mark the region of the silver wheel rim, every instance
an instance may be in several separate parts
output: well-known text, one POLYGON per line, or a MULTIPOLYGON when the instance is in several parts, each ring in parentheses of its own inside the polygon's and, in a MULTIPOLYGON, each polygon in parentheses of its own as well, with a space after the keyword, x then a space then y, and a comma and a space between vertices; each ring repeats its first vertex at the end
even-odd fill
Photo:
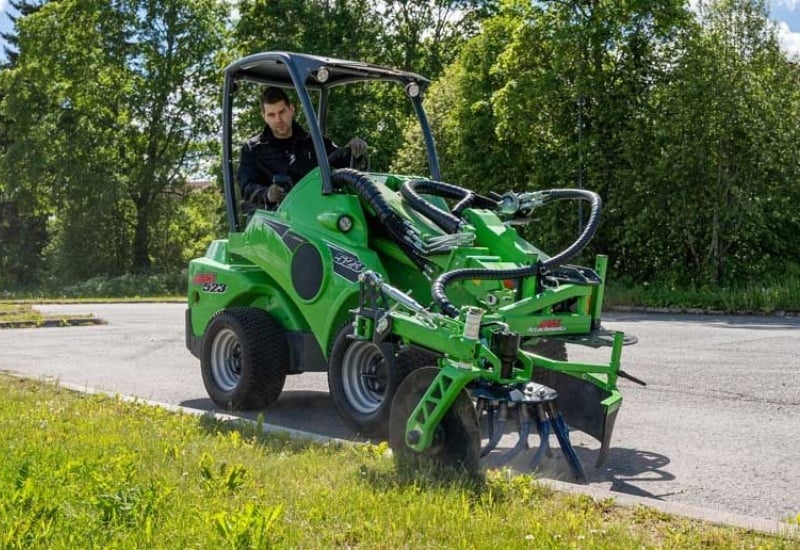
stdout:
POLYGON ((210 357, 211 371, 214 381, 222 391, 232 391, 238 386, 241 376, 242 351, 239 339, 233 330, 224 327, 215 335, 212 345, 210 357))
POLYGON ((375 412, 381 405, 385 398, 388 381, 388 365, 379 347, 372 343, 356 341, 349 346, 342 360, 342 378, 344 394, 354 410, 361 414, 367 415, 375 412))

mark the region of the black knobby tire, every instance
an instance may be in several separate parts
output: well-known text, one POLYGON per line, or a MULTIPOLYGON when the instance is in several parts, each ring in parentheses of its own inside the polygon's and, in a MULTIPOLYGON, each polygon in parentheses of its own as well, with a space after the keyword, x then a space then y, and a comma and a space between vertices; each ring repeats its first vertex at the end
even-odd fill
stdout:
POLYGON ((203 380, 208 394, 214 403, 227 410, 255 410, 267 407, 278 398, 283 388, 290 359, 288 343, 284 329, 271 315, 262 309, 250 307, 237 307, 220 310, 211 320, 203 338, 201 365, 203 380))
POLYGON ((441 355, 423 348, 411 345, 402 347, 396 355, 397 367, 403 380, 409 373, 419 368, 438 365, 438 360, 441 355))
MULTIPOLYGON (((547 358, 552 360, 563 361, 568 361, 568 353, 566 345, 563 341, 548 339, 540 339, 536 344, 523 346, 525 350, 547 358)), ((557 390, 559 378, 565 375, 546 369, 538 368, 533 371, 532 381, 539 383, 557 390)))
POLYGON ((568 358, 567 348, 565 342, 558 340, 544 338, 539 340, 534 344, 526 344, 522 346, 524 350, 540 355, 553 360, 566 361, 568 358))
POLYGON ((363 436, 385 439, 388 435, 388 425, 392 399, 406 373, 399 367, 397 359, 397 346, 391 342, 374 343, 347 337, 353 333, 353 323, 348 323, 339 330, 331 347, 328 369, 328 383, 331 396, 338 412, 343 421, 357 433, 363 436))
POLYGON ((444 468, 453 469, 474 476, 480 474, 480 431, 477 414, 471 398, 466 390, 462 390, 436 429, 432 444, 422 452, 418 452, 406 445, 406 428, 408 420, 439 372, 438 367, 422 367, 411 372, 399 387, 394 398, 391 411, 389 443, 394 455, 398 468, 403 471, 411 471, 444 468))

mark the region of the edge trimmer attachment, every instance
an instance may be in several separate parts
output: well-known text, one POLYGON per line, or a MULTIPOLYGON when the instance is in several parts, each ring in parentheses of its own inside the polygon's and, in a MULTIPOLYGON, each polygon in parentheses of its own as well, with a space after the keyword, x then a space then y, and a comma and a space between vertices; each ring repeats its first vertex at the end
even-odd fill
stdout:
POLYGON ((621 396, 615 386, 623 337, 622 332, 615 335, 610 364, 594 365, 551 360, 520 349, 520 336, 498 319, 485 318, 473 307, 462 307, 457 318, 427 310, 405 293, 383 282, 376 273, 367 272, 361 275, 363 298, 361 307, 355 311, 355 339, 373 339, 376 333, 385 335, 383 327, 390 327, 391 335, 406 344, 430 350, 438 357, 439 368, 425 366, 411 372, 395 393, 391 409, 389 443, 400 463, 435 464, 460 468, 474 475, 480 471, 479 459, 493 451, 504 434, 507 418, 515 417, 519 441, 500 459, 507 462, 526 449, 533 424, 541 441, 531 460, 531 467, 536 468, 545 453, 550 453, 549 434, 554 434, 576 479, 585 482, 588 477, 569 439, 568 417, 560 412, 560 403, 574 404, 574 400, 555 389, 531 380, 535 370, 552 370, 575 382, 573 389, 583 389, 577 394, 601 399, 572 414, 581 429, 602 441, 601 457, 606 454, 621 396), (488 443, 482 450, 479 414, 487 428, 488 443))
POLYGON ((579 481, 586 482, 587 476, 574 450, 569 438, 569 430, 557 406, 558 393, 551 388, 534 382, 530 382, 524 386, 512 387, 480 384, 471 392, 476 401, 476 409, 479 415, 485 414, 487 431, 490 435, 488 443, 481 449, 481 458, 490 454, 497 446, 505 432, 506 419, 510 415, 516 419, 518 441, 512 448, 497 458, 497 464, 504 464, 511 460, 524 450, 530 449, 528 443, 532 419, 540 439, 538 448, 529 464, 530 469, 537 469, 544 454, 552 455, 549 445, 549 437, 551 433, 555 434, 571 469, 579 481))
MULTIPOLYGON (((400 385, 393 401, 391 410, 389 432, 389 443, 401 465, 416 468, 421 466, 446 467, 454 467, 473 475, 479 471, 480 449, 480 430, 475 409, 468 393, 464 390, 460 391, 452 404, 444 413, 434 430, 431 444, 421 451, 415 451, 408 445, 418 443, 417 432, 407 432, 407 426, 428 389, 433 387, 440 370, 435 367, 422 367, 411 372, 400 385)), ((417 415, 425 415, 420 410, 417 415)))

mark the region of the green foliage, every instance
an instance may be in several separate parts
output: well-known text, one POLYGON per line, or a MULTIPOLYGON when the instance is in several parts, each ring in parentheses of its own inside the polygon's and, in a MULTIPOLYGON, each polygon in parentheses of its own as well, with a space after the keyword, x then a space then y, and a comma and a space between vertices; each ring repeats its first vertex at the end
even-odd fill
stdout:
MULTIPOLYGON (((636 1, 546 2, 456 0, 357 2, 243 0, 237 4, 238 20, 226 31, 227 2, 160 0, 20 2, 21 12, 9 41, 16 55, 0 74, 0 285, 18 290, 52 280, 72 282, 139 271, 176 271, 224 231, 218 194, 186 192, 185 180, 192 175, 209 176, 209 158, 216 158, 219 69, 236 56, 266 49, 300 51, 387 64, 410 69, 435 79, 425 97, 445 180, 483 192, 581 186, 599 192, 604 199, 603 222, 587 253, 607 252, 618 275, 668 288, 745 287, 768 276, 779 277, 800 260, 794 241, 800 230, 800 124, 800 72, 781 51, 764 0, 701 1, 692 12, 679 0, 636 1)), ((357 134, 371 143, 371 169, 428 174, 421 135, 410 121, 408 100, 387 90, 355 87, 333 90, 327 131, 340 145, 357 134)), ((546 252, 556 253, 573 239, 586 215, 572 205, 556 205, 539 213, 524 235, 546 252)), ((260 128, 255 90, 244 90, 237 102, 237 140, 260 128)))
POLYGON ((633 272, 646 270, 648 278, 670 281, 687 280, 695 284, 728 283, 783 270, 786 261, 797 261, 797 253, 788 246, 787 232, 799 229, 790 205, 797 200, 798 161, 796 153, 797 125, 787 126, 784 119, 796 118, 800 106, 796 83, 799 76, 779 51, 774 30, 769 26, 764 6, 756 2, 721 2, 707 6, 699 26, 688 29, 682 37, 682 53, 673 71, 673 82, 657 90, 652 103, 654 156, 648 173, 649 189, 623 197, 623 209, 631 212, 630 222, 634 228, 648 224, 652 231, 646 240, 641 230, 618 232, 619 245, 631 251, 633 272))
POLYGON ((0 287, 14 288, 30 286, 38 282, 36 275, 42 268, 43 256, 41 252, 42 243, 47 240, 47 221, 45 216, 27 211, 16 201, 11 201, 4 203, 0 203, 0 287))
MULTIPOLYGON (((799 257, 791 236, 800 230, 795 205, 800 197, 797 118, 800 114, 799 72, 778 49, 774 27, 769 23, 764 2, 703 2, 698 18, 679 1, 664 0, 657 2, 612 2, 504 3, 500 14, 483 23, 482 33, 469 41, 425 99, 440 150, 445 179, 483 192, 582 186, 599 192, 604 200, 603 223, 588 252, 601 251, 610 255, 617 272, 636 280, 682 287, 739 283, 768 274, 779 275, 799 257)), ((578 233, 581 214, 574 206, 543 209, 524 234, 544 250, 553 254, 571 242, 578 233)), ((398 156, 393 168, 422 171, 415 130, 406 130, 407 149, 398 156)))
POLYGON ((67 286, 56 286, 48 293, 64 298, 77 298, 90 296, 99 298, 108 297, 130 297, 178 295, 186 293, 186 272, 185 267, 183 270, 164 274, 153 273, 147 274, 125 274, 115 277, 100 276, 91 278, 76 284, 67 286))
POLYGON ((48 269, 61 278, 79 280, 98 273, 116 274, 158 266, 163 258, 175 258, 174 250, 165 250, 166 257, 153 256, 153 228, 179 219, 175 195, 182 192, 190 160, 204 150, 216 123, 212 113, 218 86, 216 56, 222 45, 224 6, 213 0, 143 2, 136 0, 115 3, 68 0, 50 3, 19 21, 19 54, 14 67, 3 72, 4 113, 15 136, 0 164, 0 176, 11 186, 7 194, 18 201, 27 198, 28 207, 51 214, 52 222, 48 269))
POLYGON ((253 503, 247 503, 242 511, 230 512, 219 512, 211 516, 208 520, 213 526, 215 531, 222 539, 226 546, 232 549, 241 549, 256 548, 261 549, 272 548, 276 543, 280 542, 280 538, 273 535, 275 525, 282 518, 283 510, 282 506, 264 508, 253 503))
POLYGON ((759 282, 739 283, 726 286, 711 285, 697 286, 680 286, 660 284, 636 284, 624 277, 611 283, 607 290, 604 303, 607 307, 622 306, 632 306, 662 308, 674 308, 692 311, 708 311, 717 312, 766 314, 800 311, 800 276, 790 274, 783 277, 759 282))
POLYGON ((203 255, 210 242, 224 232, 219 229, 219 214, 218 209, 223 200, 216 186, 212 186, 205 189, 196 191, 186 190, 170 201, 158 205, 162 212, 151 226, 151 242, 150 251, 154 258, 158 259, 158 269, 162 272, 179 272, 185 269, 190 259, 203 255))

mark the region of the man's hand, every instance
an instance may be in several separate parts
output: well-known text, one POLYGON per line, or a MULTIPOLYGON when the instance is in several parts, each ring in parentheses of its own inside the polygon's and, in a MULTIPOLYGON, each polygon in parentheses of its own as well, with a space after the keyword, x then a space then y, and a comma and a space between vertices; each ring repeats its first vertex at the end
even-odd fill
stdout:
POLYGON ((358 137, 354 137, 346 145, 349 149, 352 157, 357 158, 364 156, 367 152, 368 148, 368 145, 366 141, 358 137))
POLYGON ((277 204, 282 201, 286 194, 286 190, 280 184, 272 183, 268 188, 266 193, 266 197, 268 202, 273 204, 277 204))

